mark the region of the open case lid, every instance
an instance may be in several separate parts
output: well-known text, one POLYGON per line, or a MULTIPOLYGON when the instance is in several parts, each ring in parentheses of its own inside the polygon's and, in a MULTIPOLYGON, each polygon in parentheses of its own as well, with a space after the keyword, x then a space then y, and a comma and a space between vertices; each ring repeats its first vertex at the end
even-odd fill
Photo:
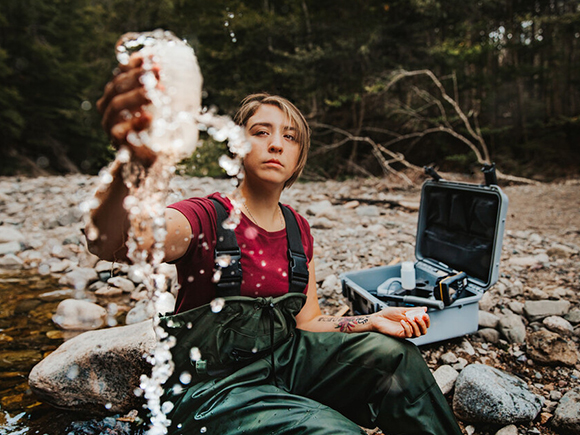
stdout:
POLYGON ((415 252, 417 259, 436 264, 442 263, 452 269, 465 272, 469 277, 469 282, 484 291, 497 281, 499 273, 499 266, 508 202, 508 198, 497 185, 480 185, 439 180, 440 181, 427 180, 422 188, 415 252))

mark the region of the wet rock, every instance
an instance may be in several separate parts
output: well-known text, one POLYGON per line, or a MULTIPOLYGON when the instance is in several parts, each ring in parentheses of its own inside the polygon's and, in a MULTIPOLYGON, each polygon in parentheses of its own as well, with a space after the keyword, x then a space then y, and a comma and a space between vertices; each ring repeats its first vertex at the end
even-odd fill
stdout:
POLYGON ((528 355, 535 361, 539 363, 551 365, 558 364, 562 364, 572 366, 578 362, 578 354, 575 344, 569 340, 563 338, 559 335, 550 331, 544 330, 539 330, 528 335, 527 339, 528 345, 528 355))
POLYGON ((554 414, 553 425, 563 432, 573 434, 580 434, 580 388, 575 388, 564 395, 561 400, 554 414))
POLYGON ((508 312, 500 316, 498 328, 502 335, 511 343, 524 343, 526 336, 526 329, 521 317, 517 315, 510 312, 508 312))
POLYGON ((33 365, 39 362, 42 358, 41 353, 37 350, 2 350, 0 353, 0 370, 5 371, 12 371, 16 370, 25 371, 29 370, 33 365))
POLYGON ((73 287, 78 290, 83 290, 91 283, 98 280, 98 276, 94 269, 90 268, 78 268, 62 276, 59 280, 59 284, 66 286, 73 287))
POLYGON ((8 270, 18 269, 22 268, 24 265, 24 261, 22 260, 17 256, 13 254, 8 254, 1 257, 0 258, 0 269, 10 269, 8 270))
POLYGON ((107 283, 109 286, 118 288, 122 290, 122 292, 128 293, 132 292, 135 288, 135 284, 130 280, 126 278, 120 277, 112 277, 107 280, 107 283))
POLYGON ((152 318, 155 314, 154 307, 150 300, 139 300, 135 305, 127 314, 124 322, 128 325, 139 323, 152 318))
POLYGON ((95 295, 100 297, 109 298, 116 298, 123 295, 123 290, 119 288, 105 285, 105 286, 100 287, 96 290, 94 292, 95 295))
POLYGON ((60 301, 65 299, 72 298, 75 291, 71 289, 63 289, 61 290, 57 290, 40 294, 38 297, 41 301, 47 302, 60 301))
POLYGON ((547 300, 541 301, 526 301, 524 305, 524 315, 531 321, 540 320, 546 317, 553 316, 564 316, 570 309, 571 303, 566 300, 551 301, 547 300))
POLYGON ((55 314, 52 321, 61 328, 68 330, 77 330, 84 331, 98 329, 105 325, 107 314, 107 310, 99 305, 84 300, 66 299, 59 303, 55 314))
POLYGON ((460 373, 448 365, 441 365, 433 374, 433 375, 439 387, 444 394, 448 394, 453 388, 457 378, 460 373))
POLYGON ((139 385, 141 373, 150 373, 150 364, 142 357, 155 346, 156 340, 151 322, 144 322, 133 325, 86 332, 66 342, 33 368, 29 376, 29 384, 32 390, 39 398, 57 408, 86 411, 92 413, 107 412, 125 412, 140 405, 141 399, 135 396, 134 391, 139 385))
POLYGON ((516 377, 495 368, 478 364, 473 364, 466 367, 457 378, 453 400, 453 409, 456 415, 461 419, 468 422, 479 422, 505 425, 530 422, 534 420, 541 410, 542 402, 540 398, 530 392, 525 382, 516 377))

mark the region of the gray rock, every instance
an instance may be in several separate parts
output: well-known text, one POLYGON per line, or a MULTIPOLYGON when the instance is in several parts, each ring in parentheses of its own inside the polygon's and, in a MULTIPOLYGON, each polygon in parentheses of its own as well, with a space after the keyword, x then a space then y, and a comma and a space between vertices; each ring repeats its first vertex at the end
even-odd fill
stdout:
POLYGON ((512 312, 516 314, 521 315, 523 314, 524 305, 522 302, 516 301, 512 301, 508 303, 508 307, 512 312))
POLYGON ((544 291, 538 288, 535 287, 528 290, 528 295, 529 299, 534 300, 544 300, 549 299, 549 294, 544 291))
POLYGON ((120 289, 124 292, 128 293, 132 292, 135 288, 135 284, 130 280, 126 278, 120 277, 112 277, 107 280, 107 284, 110 286, 115 287, 120 289))
POLYGON ((150 300, 139 300, 135 305, 126 315, 125 323, 128 325, 139 323, 152 318, 155 314, 154 307, 150 300))
POLYGON ((24 235, 17 229, 11 226, 4 225, 0 225, 0 244, 11 242, 19 242, 25 239, 24 235))
POLYGON ((563 316, 568 313, 571 305, 569 301, 565 300, 552 301, 545 300, 541 301, 526 301, 524 305, 524 315, 531 321, 540 320, 546 317, 553 316, 563 316))
POLYGON ((558 333, 562 335, 572 335, 574 331, 573 327, 570 322, 561 317, 557 316, 552 316, 545 318, 542 322, 548 329, 554 332, 558 333))
POLYGON ((98 276, 95 270, 91 268, 78 268, 62 276, 59 280, 59 284, 67 286, 73 287, 78 290, 83 290, 91 283, 98 280, 98 276))
POLYGON ((498 325, 499 321, 499 317, 491 313, 484 311, 480 310, 478 314, 478 323, 480 328, 496 328, 498 325))
POLYGON ((580 322, 580 309, 574 309, 569 312, 564 318, 572 324, 579 324, 580 322))
POLYGON ((511 343, 524 343, 526 336, 526 330, 525 326, 521 317, 517 315, 510 312, 508 312, 500 316, 500 320, 498 325, 498 329, 507 340, 511 343))
POLYGON ((13 254, 8 254, 1 257, 0 258, 0 269, 20 269, 24 267, 24 261, 17 256, 13 254))
POLYGON ((477 333, 483 340, 489 343, 493 343, 495 344, 499 343, 500 337, 500 332, 495 329, 489 328, 480 329, 477 333))
POLYGON ((0 255, 13 254, 17 253, 21 251, 22 251, 22 247, 21 243, 16 241, 11 241, 13 242, 1 243, 0 246, 0 255))
POLYGON ((496 298, 492 295, 490 291, 488 291, 484 293, 482 297, 479 301, 479 307, 481 311, 483 311, 487 312, 492 310, 495 306, 497 302, 496 298))
POLYGON ((516 425, 508 425, 499 430, 495 435, 518 435, 519 433, 516 425))
POLYGON ((40 294, 38 297, 41 301, 50 302, 56 301, 60 301, 65 299, 72 298, 75 291, 71 289, 65 289, 61 290, 57 290, 40 294))
POLYGON ((578 362, 578 355, 575 344, 571 341, 566 339, 555 333, 545 330, 539 330, 528 335, 527 339, 528 347, 527 346, 528 355, 535 361, 544 364, 555 365, 562 364, 572 366, 578 362))
POLYGON ((380 210, 377 206, 373 205, 361 205, 363 206, 359 206, 356 210, 356 214, 359 216, 364 217, 376 217, 380 216, 380 210))
POLYGON ((553 425, 558 428, 567 433, 576 434, 580 434, 580 389, 578 387, 566 393, 562 398, 554 414, 553 425))
POLYGON ((322 200, 324 201, 321 201, 310 204, 306 210, 306 213, 312 215, 318 215, 327 210, 333 208, 333 206, 331 202, 327 200, 322 200))
POLYGON ((454 364, 458 362, 458 357, 452 352, 447 352, 442 355, 441 354, 440 360, 442 364, 454 364))
POLYGON ((510 424, 526 423, 533 421, 540 411, 543 403, 540 398, 529 391, 527 386, 523 381, 516 377, 492 367, 478 364, 473 364, 466 367, 457 378, 453 400, 453 409, 456 415, 462 420, 470 422, 479 422, 505 425, 510 424))
POLYGON ((54 323, 63 329, 70 330, 77 330, 84 331, 98 329, 105 325, 107 314, 107 310, 96 304, 84 300, 66 299, 59 303, 55 314, 52 319, 54 323))
POLYGON ((134 391, 139 386, 141 373, 150 373, 150 366, 142 356, 155 347, 156 340, 151 321, 128 326, 86 332, 66 342, 33 368, 29 376, 29 384, 31 389, 39 398, 57 408, 88 411, 92 413, 101 411, 126 412, 139 406, 142 400, 135 396, 134 391))
POLYGON ((456 380, 460 373, 448 365, 441 365, 433 374, 433 375, 439 387, 444 394, 448 394, 453 388, 456 380))
POLYGON ((565 245, 560 244, 556 244, 547 250, 547 254, 552 257, 561 258, 565 259, 569 258, 577 253, 577 251, 565 245))

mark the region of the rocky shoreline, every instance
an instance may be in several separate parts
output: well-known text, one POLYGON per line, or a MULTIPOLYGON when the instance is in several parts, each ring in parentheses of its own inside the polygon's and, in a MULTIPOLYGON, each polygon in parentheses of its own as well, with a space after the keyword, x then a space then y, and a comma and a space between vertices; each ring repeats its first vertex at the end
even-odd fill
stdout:
MULTIPOLYGON (((484 294, 479 304, 479 331, 469 336, 420 347, 467 434, 580 434, 580 278, 579 274, 580 236, 580 211, 572 205, 572 215, 562 222, 564 211, 556 204, 548 211, 548 221, 538 226, 532 211, 524 209, 527 200, 540 193, 550 196, 563 189, 573 195, 578 188, 577 181, 562 185, 510 186, 504 189, 511 201, 502 253, 499 282, 484 294)), ((132 392, 138 379, 120 378, 137 370, 127 364, 150 347, 154 337, 142 331, 153 313, 145 302, 146 295, 139 272, 130 266, 100 261, 86 250, 82 232, 84 211, 99 181, 98 177, 76 175, 64 177, 0 178, 0 269, 12 271, 25 269, 59 279, 59 288, 41 295, 47 299, 62 300, 52 319, 68 339, 82 330, 96 330, 90 339, 83 335, 82 341, 108 350, 101 355, 125 357, 112 367, 127 367, 110 381, 115 388, 124 382, 132 392), (111 341, 112 326, 132 325, 137 337, 131 342, 119 327, 120 342, 111 341), (116 352, 125 349, 127 340, 136 345, 133 352, 116 352)), ((413 259, 420 188, 402 188, 390 180, 299 183, 284 194, 283 201, 292 205, 309 220, 315 240, 315 256, 321 306, 326 314, 342 313, 347 302, 341 293, 340 273, 413 259)), ((136 405, 134 394, 123 395, 113 388, 110 395, 91 396, 88 383, 83 384, 85 402, 72 404, 73 397, 78 391, 56 398, 58 386, 64 382, 83 379, 80 373, 93 367, 61 351, 67 363, 53 362, 50 372, 45 358, 31 383, 36 393, 46 401, 65 408, 86 410, 97 405, 111 412, 124 413, 136 405), (51 377, 61 381, 41 384, 51 377), (64 377, 55 378, 55 372, 64 373, 64 377)), ((186 197, 232 190, 229 180, 176 178, 172 181, 168 204, 186 197)), ((175 270, 168 265, 165 271, 168 289, 175 289, 175 270)), ((174 302, 169 296, 158 309, 163 311, 174 302)), ((64 344, 70 347, 81 340, 73 337, 64 344)), ((76 355, 94 356, 95 351, 86 350, 76 355)), ((102 368, 90 373, 103 377, 102 368)), ((59 355, 57 350, 51 357, 54 362, 59 355)))

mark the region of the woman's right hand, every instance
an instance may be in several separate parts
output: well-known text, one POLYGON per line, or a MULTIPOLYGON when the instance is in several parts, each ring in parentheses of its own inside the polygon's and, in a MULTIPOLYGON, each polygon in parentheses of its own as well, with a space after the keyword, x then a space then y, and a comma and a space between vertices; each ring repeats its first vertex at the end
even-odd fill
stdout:
MULTIPOLYGON (((102 116, 102 125, 116 149, 125 146, 129 149, 134 157, 146 166, 150 166, 156 160, 156 154, 149 148, 140 144, 132 133, 143 131, 149 127, 152 120, 151 114, 145 110, 144 106, 150 103, 147 93, 140 79, 145 72, 143 65, 143 58, 135 53, 129 60, 128 65, 119 65, 119 71, 105 87, 104 94, 97 102, 97 108, 102 116)), ((158 76, 158 68, 153 66, 152 72, 158 76)))

